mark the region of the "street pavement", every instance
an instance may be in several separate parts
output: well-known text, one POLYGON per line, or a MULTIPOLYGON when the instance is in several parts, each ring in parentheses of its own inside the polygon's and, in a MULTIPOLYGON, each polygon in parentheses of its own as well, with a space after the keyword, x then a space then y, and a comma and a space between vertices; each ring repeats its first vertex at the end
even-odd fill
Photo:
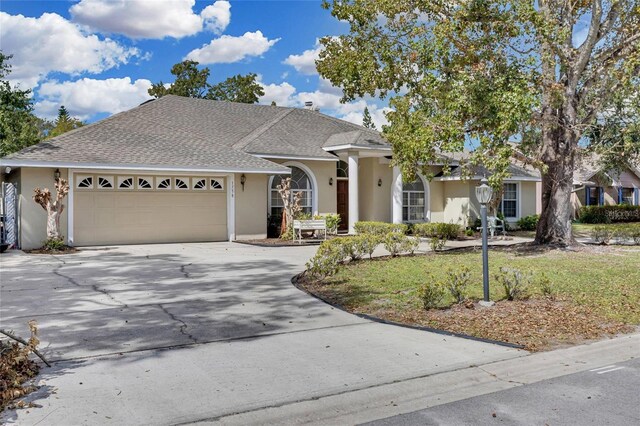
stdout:
POLYGON ((464 400, 437 406, 427 409, 366 423, 369 426, 442 425, 585 425, 623 425, 635 426, 640 425, 640 359, 635 359, 625 362, 605 365, 581 372, 464 400))

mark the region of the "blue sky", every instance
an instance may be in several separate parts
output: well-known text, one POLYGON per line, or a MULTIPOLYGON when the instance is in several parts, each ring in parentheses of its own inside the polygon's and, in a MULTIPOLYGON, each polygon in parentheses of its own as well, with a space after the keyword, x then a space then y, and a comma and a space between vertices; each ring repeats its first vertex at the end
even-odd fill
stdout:
POLYGON ((172 80, 170 67, 186 58, 197 60, 211 69, 211 84, 236 74, 257 73, 266 91, 261 103, 270 103, 273 99, 281 106, 300 106, 310 99, 323 112, 360 124, 364 107, 368 105, 378 126, 384 122, 384 105, 371 99, 358 101, 345 105, 339 103, 340 91, 318 77, 313 64, 318 51, 316 40, 320 37, 341 34, 348 30, 347 25, 338 21, 320 6, 320 1, 268 1, 120 0, 28 1, 3 0, 0 4, 0 48, 6 54, 13 54, 11 82, 33 90, 36 114, 51 119, 62 103, 74 115, 88 121, 93 121, 137 105, 147 99, 146 90, 151 82, 172 80))

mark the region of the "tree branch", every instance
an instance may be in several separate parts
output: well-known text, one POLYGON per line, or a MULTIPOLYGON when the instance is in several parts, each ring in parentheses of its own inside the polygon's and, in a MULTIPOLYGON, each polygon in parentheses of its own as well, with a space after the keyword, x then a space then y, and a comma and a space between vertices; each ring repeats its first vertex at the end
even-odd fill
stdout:
POLYGON ((0 329, 0 334, 2 334, 10 338, 11 339, 16 341, 30 348, 34 354, 38 356, 48 367, 51 367, 51 365, 40 352, 36 349, 31 347, 28 342, 21 338, 13 334, 12 333, 2 329, 0 329))

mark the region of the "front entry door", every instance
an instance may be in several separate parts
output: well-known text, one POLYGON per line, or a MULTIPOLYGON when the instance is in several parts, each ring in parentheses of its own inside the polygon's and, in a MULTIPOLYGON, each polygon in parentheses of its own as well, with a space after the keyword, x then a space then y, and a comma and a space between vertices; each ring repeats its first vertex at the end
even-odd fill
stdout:
POLYGON ((348 180, 337 180, 337 213, 340 215, 341 221, 338 228, 340 230, 348 230, 348 180))

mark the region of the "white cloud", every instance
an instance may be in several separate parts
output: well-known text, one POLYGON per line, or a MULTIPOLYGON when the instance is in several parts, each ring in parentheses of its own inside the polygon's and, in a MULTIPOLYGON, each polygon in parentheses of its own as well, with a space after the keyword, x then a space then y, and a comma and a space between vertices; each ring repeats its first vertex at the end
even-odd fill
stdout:
POLYGON ((228 1, 217 1, 212 5, 208 6, 200 13, 201 18, 202 16, 204 28, 217 34, 222 33, 230 23, 231 14, 230 10, 231 6, 228 1))
POLYGON ((240 61, 249 56, 259 56, 265 53, 271 47, 280 40, 279 38, 270 40, 263 35, 260 30, 255 32, 247 32, 243 35, 238 37, 225 35, 213 40, 208 44, 203 45, 201 48, 193 50, 187 54, 186 59, 197 61, 202 64, 231 63, 240 61))
POLYGON ((49 73, 54 71, 75 75, 83 72, 98 73, 125 63, 131 58, 140 55, 139 49, 127 47, 107 38, 102 40, 97 36, 83 33, 77 26, 55 13, 46 13, 38 18, 34 18, 0 12, 0 37, 3 53, 15 55, 11 60, 12 70, 9 78, 14 84, 18 83, 24 88, 32 88, 49 73))
POLYGON ((200 14, 194 13, 193 8, 195 0, 125 0, 118 1, 108 0, 82 0, 69 9, 74 21, 88 26, 102 32, 123 34, 131 38, 147 39, 161 39, 165 37, 179 38, 196 34, 205 28, 216 33, 221 33, 228 25, 230 21, 230 3, 226 1, 217 1, 203 9, 200 14))
POLYGON ((151 81, 144 79, 139 79, 132 82, 130 77, 112 78, 103 80, 84 78, 79 80, 62 82, 50 81, 42 83, 37 91, 37 95, 41 100, 35 104, 35 111, 37 115, 46 118, 55 118, 58 109, 62 104, 66 107, 70 114, 83 120, 89 119, 96 114, 103 113, 113 114, 130 109, 151 98, 147 91, 151 86, 151 81))
POLYGON ((299 72, 306 75, 313 75, 317 74, 316 66, 315 62, 318 58, 320 52, 322 49, 317 39, 314 49, 306 50, 300 55, 291 55, 286 58, 282 63, 292 66, 299 72))
MULTIPOLYGON (((379 108, 375 105, 368 105, 368 107, 372 120, 376 127, 378 131, 382 131, 382 126, 388 124, 388 121, 384 115, 386 112, 393 111, 388 107, 379 108)), ((349 113, 340 117, 338 117, 344 120, 351 122, 355 124, 362 125, 363 120, 364 108, 362 110, 349 112, 349 113)))
POLYGON ((261 76, 259 74, 258 81, 263 87, 265 95, 260 98, 260 104, 269 104, 274 100, 278 106, 298 107, 302 108, 307 101, 313 102, 313 106, 325 113, 355 124, 362 125, 363 116, 365 107, 368 107, 372 119, 378 130, 382 130, 382 126, 388 124, 384 113, 392 110, 388 107, 380 107, 374 103, 370 103, 363 99, 347 103, 341 103, 342 91, 338 88, 332 87, 328 81, 320 79, 318 89, 312 92, 297 92, 296 88, 287 82, 266 84, 262 82, 261 76))
POLYGON ((258 80, 258 81, 262 86, 265 94, 260 99, 260 103, 265 104, 271 104, 274 100, 278 106, 298 106, 298 101, 293 97, 296 91, 295 87, 286 82, 279 84, 266 84, 258 80))

